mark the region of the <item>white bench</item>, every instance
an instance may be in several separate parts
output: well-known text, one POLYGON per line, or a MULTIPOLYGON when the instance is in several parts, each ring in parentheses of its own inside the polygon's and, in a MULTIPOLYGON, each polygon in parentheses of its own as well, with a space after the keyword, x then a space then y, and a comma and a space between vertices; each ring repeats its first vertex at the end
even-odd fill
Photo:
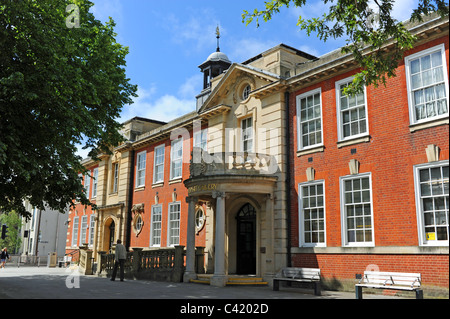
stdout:
POLYGON ((421 273, 409 273, 389 272, 369 271, 365 271, 363 276, 355 287, 356 299, 362 299, 362 288, 386 289, 395 290, 411 291, 415 291, 416 295, 416 299, 423 299, 423 290, 419 287, 421 287, 421 273))
POLYGON ((306 282, 314 284, 314 294, 320 296, 321 294, 320 273, 320 269, 316 268, 305 268, 289 267, 285 267, 281 271, 277 273, 273 280, 273 290, 278 292, 279 288, 279 281, 292 282, 297 282, 304 283, 306 282))

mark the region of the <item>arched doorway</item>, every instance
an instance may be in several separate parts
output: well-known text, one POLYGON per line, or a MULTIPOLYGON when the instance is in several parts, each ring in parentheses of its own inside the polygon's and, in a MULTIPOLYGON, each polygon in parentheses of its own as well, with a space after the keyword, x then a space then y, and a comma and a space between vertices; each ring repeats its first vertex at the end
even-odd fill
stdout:
POLYGON ((237 244, 236 270, 237 274, 256 274, 256 210, 251 204, 247 203, 239 210, 236 216, 237 224, 236 242, 237 244))
POLYGON ((104 225, 104 231, 103 250, 108 251, 111 249, 115 241, 115 223, 113 219, 112 218, 108 218, 104 225))

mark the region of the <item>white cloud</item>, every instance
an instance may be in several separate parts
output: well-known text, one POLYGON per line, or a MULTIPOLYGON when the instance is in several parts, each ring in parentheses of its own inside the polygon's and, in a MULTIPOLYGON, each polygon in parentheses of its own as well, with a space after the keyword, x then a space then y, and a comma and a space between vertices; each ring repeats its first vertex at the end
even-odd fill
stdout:
POLYGON ((181 97, 185 99, 193 98, 198 94, 199 94, 203 87, 203 74, 199 73, 187 79, 181 86, 178 92, 180 96, 181 97))
POLYGON ((232 42, 232 46, 229 46, 229 57, 232 61, 241 62, 245 61, 273 47, 279 44, 271 40, 260 40, 252 38, 248 38, 239 40, 232 42))
POLYGON ((397 1, 395 2, 393 7, 392 14, 394 18, 400 21, 404 21, 409 19, 410 18, 414 8, 417 8, 417 0, 400 0, 402 1, 397 1))
POLYGON ((109 17, 112 17, 116 23, 120 20, 120 21, 124 18, 122 13, 123 9, 120 0, 92 0, 94 6, 90 10, 94 15, 96 19, 101 20, 99 21, 105 22, 109 20, 109 17))
POLYGON ((181 85, 176 95, 168 94, 157 96, 157 89, 155 85, 152 85, 148 88, 138 87, 138 97, 134 99, 134 103, 130 105, 126 105, 123 110, 121 117, 118 121, 123 122, 137 116, 167 122, 185 114, 195 110, 195 96, 200 90, 199 85, 201 82, 201 76, 196 75, 189 78, 181 85))
POLYGON ((82 159, 84 159, 88 157, 88 152, 89 154, 90 149, 84 149, 84 150, 82 149, 83 145, 77 144, 77 150, 76 155, 81 156, 82 159))
POLYGON ((128 113, 133 115, 126 118, 122 118, 122 122, 136 116, 167 122, 194 110, 195 110, 195 99, 181 99, 175 96, 166 94, 154 100, 140 99, 131 105, 128 113))
POLYGON ((325 13, 329 12, 332 3, 323 4, 323 1, 310 1, 301 7, 293 7, 293 6, 288 9, 289 15, 297 21, 300 16, 304 19, 309 19, 322 17, 325 13))
POLYGON ((317 49, 308 45, 302 45, 298 47, 299 50, 312 55, 318 57, 321 55, 321 52, 317 49))
MULTIPOLYGON (((151 84, 147 87, 138 86, 137 97, 133 99, 134 103, 130 105, 125 105, 120 116, 117 120, 120 124, 134 117, 142 117, 159 121, 168 122, 195 110, 196 106, 195 96, 201 91, 202 81, 203 79, 201 74, 187 78, 174 95, 168 94, 158 95, 158 90, 156 84, 151 84)), ((86 159, 89 150, 82 150, 82 145, 77 145, 78 149, 77 154, 86 159)))
MULTIPOLYGON (((329 12, 330 8, 334 3, 330 2, 326 4, 321 1, 308 1, 305 5, 300 8, 296 7, 292 7, 288 9, 289 15, 295 19, 296 19, 300 16, 305 19, 318 18, 323 16, 323 14, 329 12)), ((394 2, 392 12, 392 16, 399 21, 403 21, 409 19, 411 15, 412 11, 418 4, 418 0, 398 0, 394 2)), ((378 7, 374 1, 375 0, 370 0, 368 4, 375 12, 378 12, 378 7)))
MULTIPOLYGON (((397 20, 399 21, 403 21, 408 20, 411 16, 413 9, 417 7, 418 3, 417 4, 417 0, 398 0, 393 3, 393 7, 391 12, 391 16, 397 20)), ((374 0, 372 0, 368 2, 369 7, 373 9, 375 13, 379 12, 379 8, 377 4, 376 4, 374 0)))
MULTIPOLYGON (((202 50, 206 47, 210 47, 212 51, 216 46, 216 41, 215 34, 216 28, 220 23, 213 16, 213 14, 206 9, 204 9, 200 12, 196 12, 188 17, 187 13, 181 20, 173 14, 168 15, 164 19, 163 27, 164 25, 170 33, 172 41, 176 43, 189 43, 189 46, 183 46, 184 50, 198 52, 202 50), (209 22, 205 22, 204 17, 208 17, 209 22)), ((221 27, 221 32, 225 31, 221 27)))

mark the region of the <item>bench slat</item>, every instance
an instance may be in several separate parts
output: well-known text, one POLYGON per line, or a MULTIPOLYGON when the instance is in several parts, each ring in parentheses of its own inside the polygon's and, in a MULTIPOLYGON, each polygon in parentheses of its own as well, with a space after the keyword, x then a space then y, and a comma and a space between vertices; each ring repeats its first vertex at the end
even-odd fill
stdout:
POLYGON ((393 272, 388 272, 370 271, 365 271, 364 274, 384 275, 390 275, 405 276, 414 277, 419 276, 420 278, 421 274, 419 273, 411 273, 393 272))
POLYGON ((389 286, 393 285, 398 286, 421 287, 421 275, 417 273, 408 273, 386 272, 378 272, 366 271, 360 283, 361 284, 377 284, 389 286))
POLYGON ((284 278, 274 278, 273 280, 283 281, 298 282, 312 282, 311 280, 306 278, 300 279, 284 278))
POLYGON ((321 294, 320 269, 316 268, 303 268, 291 267, 287 267, 280 270, 273 279, 273 290, 278 292, 279 288, 279 281, 294 282, 308 282, 314 284, 314 294, 320 296, 321 294))
POLYGON ((391 283, 402 283, 407 284, 407 283, 411 284, 411 283, 416 281, 420 278, 416 277, 410 277, 406 279, 402 278, 394 277, 372 277, 368 276, 370 277, 364 277, 365 282, 371 282, 386 283, 384 282, 391 283))
POLYGON ((280 273, 282 277, 295 279, 298 278, 311 278, 311 279, 315 278, 319 279, 320 277, 320 269, 312 268, 303 268, 290 267, 286 268, 283 268, 280 273))
POLYGON ((418 287, 412 287, 414 288, 403 286, 388 286, 380 285, 362 284, 356 284, 355 286, 367 288, 382 289, 386 289, 401 290, 405 290, 412 291, 420 288, 418 287))
POLYGON ((362 288, 388 289, 391 290, 401 290, 416 291, 416 299, 423 299, 423 291, 424 290, 420 289, 421 283, 421 273, 410 273, 388 272, 365 271, 363 276, 360 281, 360 283, 355 285, 356 299, 362 299, 362 288))

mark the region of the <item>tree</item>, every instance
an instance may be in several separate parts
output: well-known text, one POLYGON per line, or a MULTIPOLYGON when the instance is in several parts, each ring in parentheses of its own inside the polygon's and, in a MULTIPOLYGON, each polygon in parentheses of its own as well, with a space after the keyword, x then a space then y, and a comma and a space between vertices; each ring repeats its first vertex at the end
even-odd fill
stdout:
MULTIPOLYGON (((330 37, 335 38, 346 37, 346 44, 342 49, 342 53, 352 53, 355 60, 361 67, 360 71, 355 77, 352 83, 345 90, 347 94, 355 94, 361 91, 364 86, 385 84, 387 78, 394 77, 399 60, 403 57, 403 53, 412 47, 416 39, 408 30, 404 23, 395 20, 391 14, 395 0, 322 0, 324 4, 331 3, 329 11, 320 18, 304 19, 300 16, 297 24, 302 30, 306 30, 308 36, 315 32, 319 38, 325 42, 330 37), (382 48, 390 39, 394 42, 394 49, 386 53, 382 48), (375 10, 369 6, 370 2, 374 4, 375 10)), ((255 18, 258 27, 260 16, 266 22, 270 20, 274 14, 279 13, 282 6, 291 7, 289 6, 301 7, 305 5, 308 0, 273 0, 265 2, 265 10, 256 9, 251 13, 245 10, 241 17, 248 26, 255 18)), ((424 16, 436 11, 443 17, 448 15, 448 2, 443 0, 419 0, 417 8, 413 10, 410 21, 422 21, 424 16)))
POLYGON ((18 236, 20 230, 22 225, 22 220, 18 214, 14 211, 10 211, 12 212, 0 214, 0 225, 6 224, 7 228, 7 234, 5 239, 0 239, 0 247, 2 248, 7 247, 10 253, 16 253, 20 246, 22 241, 20 236, 18 236))
POLYGON ((130 84, 125 72, 125 59, 129 49, 116 42, 114 30, 115 22, 111 19, 103 25, 88 9, 94 4, 87 0, 20 0, 0 0, 0 210, 17 212, 21 215, 29 216, 23 204, 25 198, 34 206, 44 210, 44 202, 52 209, 64 212, 75 199, 86 205, 91 204, 84 194, 79 175, 86 172, 76 151, 76 145, 85 141, 85 148, 92 149, 88 155, 96 159, 101 152, 108 152, 109 146, 119 144, 123 138, 119 135, 120 124, 116 121, 123 106, 132 103, 132 96, 136 96, 137 86, 130 84))

